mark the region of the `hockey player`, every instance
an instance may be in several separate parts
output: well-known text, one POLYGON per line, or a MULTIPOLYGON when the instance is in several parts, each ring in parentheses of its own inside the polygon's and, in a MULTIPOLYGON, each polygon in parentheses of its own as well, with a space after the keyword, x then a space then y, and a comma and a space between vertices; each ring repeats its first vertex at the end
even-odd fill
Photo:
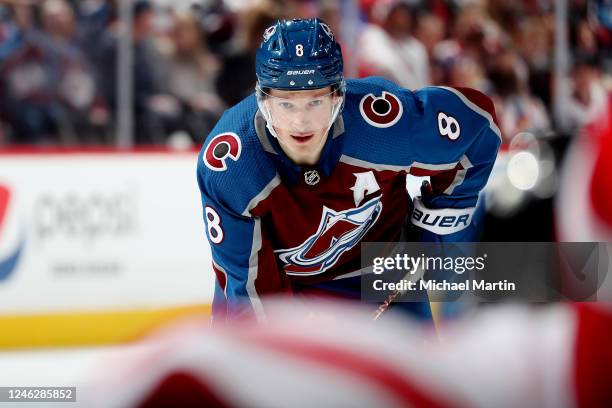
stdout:
POLYGON ((290 295, 320 293, 359 299, 360 242, 398 241, 406 217, 423 232, 422 240, 464 240, 475 226, 474 214, 480 192, 488 179, 501 139, 491 100, 476 90, 430 87, 414 93, 380 77, 344 81, 341 49, 328 25, 318 19, 280 21, 266 30, 256 57, 257 84, 255 93, 227 111, 205 140, 198 161, 197 178, 201 192, 207 235, 211 245, 216 284, 213 311, 214 319, 233 319, 246 313, 265 317, 265 295, 283 292, 290 295), (423 197, 410 198, 406 190, 406 174, 430 177, 431 185, 423 197))

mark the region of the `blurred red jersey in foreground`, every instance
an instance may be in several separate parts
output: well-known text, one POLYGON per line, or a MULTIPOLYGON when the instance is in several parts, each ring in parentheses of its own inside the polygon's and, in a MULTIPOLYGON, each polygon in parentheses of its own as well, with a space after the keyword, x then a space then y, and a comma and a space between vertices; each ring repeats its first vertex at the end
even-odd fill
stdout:
POLYGON ((209 329, 204 320, 188 321, 168 328, 148 340, 139 353, 119 352, 116 357, 106 361, 95 382, 96 388, 82 398, 88 406, 119 407, 203 406, 232 407, 411 407, 581 407, 612 406, 612 352, 608 340, 612 335, 612 310, 595 305, 559 305, 538 309, 516 306, 490 307, 477 315, 442 328, 438 334, 414 321, 395 316, 375 322, 371 321, 371 310, 342 304, 320 303, 299 306, 279 300, 271 309, 268 323, 242 322, 233 326, 209 329))

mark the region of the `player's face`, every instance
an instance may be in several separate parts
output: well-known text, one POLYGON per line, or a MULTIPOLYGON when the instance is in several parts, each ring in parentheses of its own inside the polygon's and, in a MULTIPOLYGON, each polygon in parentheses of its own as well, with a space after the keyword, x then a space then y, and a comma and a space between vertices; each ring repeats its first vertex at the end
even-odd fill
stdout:
POLYGON ((312 165, 317 162, 326 140, 329 129, 342 101, 332 91, 330 86, 322 89, 301 91, 289 91, 271 90, 265 101, 271 124, 277 134, 279 143, 284 151, 295 163, 312 165))

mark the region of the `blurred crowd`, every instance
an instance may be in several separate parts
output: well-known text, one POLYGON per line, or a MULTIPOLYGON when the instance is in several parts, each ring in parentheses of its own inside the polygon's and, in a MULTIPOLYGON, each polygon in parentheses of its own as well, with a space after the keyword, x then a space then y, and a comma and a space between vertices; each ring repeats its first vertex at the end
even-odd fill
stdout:
MULTIPOLYGON (((576 128, 598 117, 605 107, 611 87, 612 61, 612 7, 607 0, 567 0, 568 74, 555 88, 555 0, 204 0, 158 1, 132 0, 134 144, 172 144, 181 141, 198 146, 224 110, 253 92, 255 82, 254 55, 265 29, 278 19, 319 16, 331 25, 343 47, 347 78, 382 75, 411 90, 430 85, 479 88, 494 99, 503 133, 508 138, 521 132, 551 133, 576 128), (553 110, 555 100, 561 109, 553 110)), ((117 60, 121 29, 120 0, 0 0, 0 146, 23 144, 50 145, 113 145, 117 137, 117 60)))

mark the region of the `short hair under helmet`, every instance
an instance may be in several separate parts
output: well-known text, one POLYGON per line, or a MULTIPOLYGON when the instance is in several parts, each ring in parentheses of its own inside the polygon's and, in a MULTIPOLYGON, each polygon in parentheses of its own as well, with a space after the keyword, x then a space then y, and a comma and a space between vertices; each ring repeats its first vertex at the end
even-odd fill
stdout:
POLYGON ((258 83, 258 88, 269 88, 283 90, 301 90, 316 89, 334 85, 342 85, 344 80, 343 73, 343 60, 340 46, 336 41, 330 27, 319 18, 307 19, 282 20, 265 30, 262 42, 256 54, 256 72, 258 83))

